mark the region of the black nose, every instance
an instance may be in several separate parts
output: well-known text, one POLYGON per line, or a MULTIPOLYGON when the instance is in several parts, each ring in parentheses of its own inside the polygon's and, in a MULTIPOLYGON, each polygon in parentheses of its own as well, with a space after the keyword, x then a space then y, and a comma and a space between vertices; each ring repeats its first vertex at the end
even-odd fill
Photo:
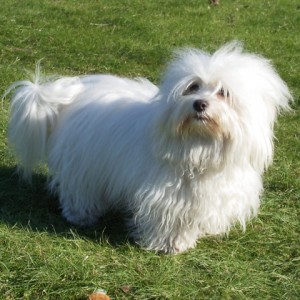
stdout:
POLYGON ((196 112, 204 112, 208 106, 208 102, 204 100, 196 100, 195 102, 194 100, 193 107, 196 112))

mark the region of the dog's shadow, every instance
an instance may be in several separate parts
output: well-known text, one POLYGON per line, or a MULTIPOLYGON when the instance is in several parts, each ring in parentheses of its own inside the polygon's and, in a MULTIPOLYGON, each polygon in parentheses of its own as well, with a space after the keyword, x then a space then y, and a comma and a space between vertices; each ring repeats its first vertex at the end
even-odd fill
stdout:
POLYGON ((101 240, 105 240, 110 244, 116 246, 124 245, 130 242, 124 221, 121 215, 113 212, 107 215, 98 222, 95 226, 84 228, 74 226, 69 223, 62 217, 58 199, 50 195, 46 188, 47 179, 45 175, 34 174, 32 184, 21 181, 14 168, 0 167, 0 222, 12 226, 16 226, 22 228, 26 228, 33 231, 42 232, 46 231, 51 234, 66 236, 70 236, 70 233, 75 233, 85 238, 97 243, 101 240))

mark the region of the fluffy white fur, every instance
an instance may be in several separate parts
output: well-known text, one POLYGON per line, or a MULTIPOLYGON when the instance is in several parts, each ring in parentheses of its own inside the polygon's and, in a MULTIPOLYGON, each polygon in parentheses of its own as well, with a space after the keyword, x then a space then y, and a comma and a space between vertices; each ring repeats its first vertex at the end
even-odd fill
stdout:
POLYGON ((158 87, 143 78, 134 80, 108 75, 94 75, 78 77, 67 77, 43 82, 38 73, 34 82, 23 81, 13 84, 9 90, 17 88, 12 98, 9 131, 9 141, 14 148, 25 178, 29 179, 32 171, 38 163, 46 161, 51 172, 50 190, 58 194, 64 217, 72 223, 82 225, 93 224, 110 209, 118 209, 130 215, 132 236, 145 248, 172 253, 178 253, 194 247, 197 239, 203 236, 226 233, 234 223, 239 223, 244 227, 247 220, 257 214, 260 203, 259 197, 262 191, 262 174, 272 161, 273 147, 273 126, 279 109, 288 109, 291 96, 288 89, 267 59, 244 52, 238 43, 230 43, 211 55, 200 50, 186 49, 177 53, 165 72, 162 82, 158 87))

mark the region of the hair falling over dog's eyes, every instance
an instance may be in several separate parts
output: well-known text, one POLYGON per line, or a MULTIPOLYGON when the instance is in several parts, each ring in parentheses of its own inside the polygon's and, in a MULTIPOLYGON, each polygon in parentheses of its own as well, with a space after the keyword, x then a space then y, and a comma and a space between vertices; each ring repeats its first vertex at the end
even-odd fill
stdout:
POLYGON ((218 90, 217 94, 219 98, 225 99, 230 98, 230 94, 228 90, 226 88, 222 87, 218 90))
POLYGON ((220 83, 218 85, 212 84, 207 84, 203 83, 201 79, 197 78, 188 83, 182 93, 182 96, 190 96, 201 93, 204 90, 209 91, 209 90, 219 98, 217 99, 229 99, 231 98, 231 94, 227 88, 225 87, 220 83))
POLYGON ((200 80, 201 79, 194 81, 193 81, 189 83, 183 92, 183 96, 191 95, 196 93, 200 91, 202 84, 200 80))

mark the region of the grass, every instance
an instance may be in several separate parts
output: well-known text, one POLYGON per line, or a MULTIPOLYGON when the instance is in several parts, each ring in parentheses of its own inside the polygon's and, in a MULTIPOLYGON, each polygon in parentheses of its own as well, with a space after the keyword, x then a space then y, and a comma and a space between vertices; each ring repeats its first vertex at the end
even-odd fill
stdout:
POLYGON ((228 237, 207 238, 199 241, 196 249, 177 256, 165 256, 142 250, 129 242, 121 218, 115 215, 108 216, 93 228, 83 230, 72 227, 63 220, 57 208, 57 200, 47 195, 44 186, 46 180, 44 172, 36 175, 32 186, 21 183, 15 175, 15 161, 8 149, 6 138, 9 102, 4 101, 4 107, 0 112, 0 299, 85 299, 94 289, 103 288, 114 299, 300 299, 300 216, 300 170, 299 89, 300 9, 299 2, 295 0, 260 1, 240 0, 231 1, 221 0, 219 6, 211 6, 208 1, 130 1, 126 0, 120 1, 30 0, 24 1, 12 0, 1 3, 0 60, 0 94, 14 81, 24 79, 24 69, 33 70, 36 61, 42 58, 45 72, 52 74, 74 75, 88 73, 113 73, 128 76, 145 76, 158 83, 160 73, 174 48, 186 46, 198 47, 210 51, 215 49, 225 42, 235 39, 243 41, 247 49, 270 58, 293 92, 295 99, 293 114, 280 117, 276 130, 277 139, 274 163, 265 176, 265 191, 259 216, 248 225, 245 234, 239 228, 233 229, 228 237))

